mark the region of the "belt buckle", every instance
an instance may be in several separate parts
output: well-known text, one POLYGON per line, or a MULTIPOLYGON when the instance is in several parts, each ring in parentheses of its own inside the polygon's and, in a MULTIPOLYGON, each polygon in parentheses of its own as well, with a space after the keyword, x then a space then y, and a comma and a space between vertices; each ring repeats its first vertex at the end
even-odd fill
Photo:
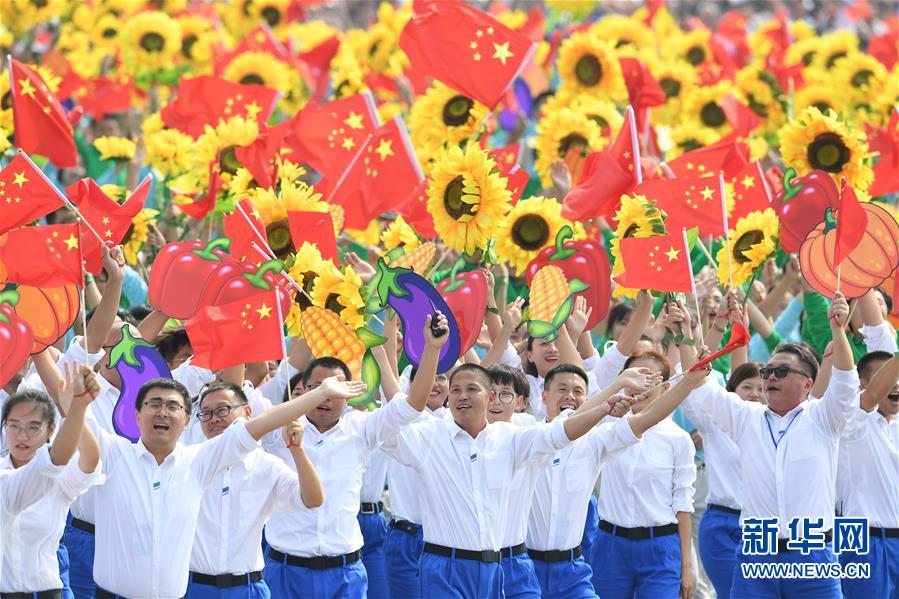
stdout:
POLYGON ((368 515, 375 514, 376 512, 375 504, 374 503, 370 503, 371 508, 367 508, 363 506, 365 505, 360 505, 360 513, 364 515, 368 515))
POLYGON ((215 587, 221 589, 230 588, 231 584, 231 574, 220 574, 215 576, 215 587))

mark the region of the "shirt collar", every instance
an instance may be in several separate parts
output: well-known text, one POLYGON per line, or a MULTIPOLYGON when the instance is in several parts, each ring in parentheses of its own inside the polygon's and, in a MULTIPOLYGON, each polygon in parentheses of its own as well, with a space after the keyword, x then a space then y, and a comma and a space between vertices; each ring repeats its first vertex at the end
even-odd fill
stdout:
POLYGON ((778 419, 790 419, 799 412, 805 409, 806 405, 808 404, 808 400, 804 400, 795 407, 782 416, 781 416, 774 412, 769 408, 767 408, 767 413, 772 417, 778 419))

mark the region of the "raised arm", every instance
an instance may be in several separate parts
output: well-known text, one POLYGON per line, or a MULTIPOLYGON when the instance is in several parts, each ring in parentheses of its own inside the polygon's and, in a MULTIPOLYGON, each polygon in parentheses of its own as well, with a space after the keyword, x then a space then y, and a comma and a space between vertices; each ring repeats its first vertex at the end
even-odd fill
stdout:
POLYGON ((111 249, 105 246, 101 247, 103 267, 108 276, 106 285, 100 303, 95 310, 87 327, 88 353, 98 353, 103 346, 114 324, 119 304, 125 270, 125 262, 121 246, 116 246, 111 249))
MULTIPOLYGON (((67 407, 67 415, 62 424, 50 449, 50 458, 54 465, 63 465, 69 462, 84 434, 85 438, 85 448, 91 451, 96 447, 96 459, 99 460, 99 448, 93 435, 84 428, 85 416, 89 406, 101 390, 93 372, 89 367, 80 365, 76 363, 72 369, 66 364, 65 380, 59 387, 60 403, 67 407)), ((97 467, 95 462, 91 470, 97 467)), ((86 465, 90 465, 89 457, 86 465)))
POLYGON ((876 291, 872 289, 859 299, 857 309, 863 324, 861 330, 868 352, 879 351, 885 351, 889 353, 895 353, 897 349, 896 331, 885 321, 876 297, 876 291))
POLYGON ((302 445, 302 439, 304 428, 301 420, 295 420, 283 428, 283 437, 288 449, 292 456, 299 480, 300 496, 303 505, 309 508, 320 507, 324 501, 324 491, 316 469, 305 452, 302 445))
POLYGON ((869 383, 862 393, 860 401, 861 408, 867 412, 874 410, 880 401, 896 389, 897 381, 899 381, 899 352, 879 368, 871 377, 869 383))
POLYGON ((143 339, 151 340, 156 338, 162 330, 169 318, 167 315, 155 308, 147 317, 142 320, 138 327, 138 329, 143 339))
POLYGON ((621 334, 617 345, 620 352, 626 356, 633 354, 637 343, 648 327, 652 316, 653 300, 651 295, 645 291, 639 291, 636 308, 631 317, 627 325, 621 334))
POLYGON ((423 412, 427 404, 427 398, 434 384, 441 347, 448 341, 448 323, 446 318, 441 312, 436 311, 437 329, 444 331, 440 336, 435 336, 431 328, 432 316, 427 317, 423 332, 425 340, 425 345, 415 378, 410 384, 408 396, 408 403, 419 412, 423 412))
POLYGON ((606 403, 616 394, 626 388, 639 392, 644 391, 656 385, 661 383, 661 374, 651 372, 649 368, 643 367, 633 367, 623 371, 607 386, 598 393, 591 396, 582 405, 577 408, 576 413, 583 413, 606 403))
POLYGON ((481 362, 481 366, 485 368, 500 361, 505 351, 508 346, 512 335, 521 322, 521 309, 524 302, 523 298, 517 298, 508 307, 504 321, 498 335, 492 338, 492 344, 481 362))
POLYGON ((823 401, 810 406, 810 414, 821 429, 828 432, 835 437, 839 437, 844 429, 854 404, 857 405, 859 381, 854 364, 852 352, 845 329, 849 313, 848 302, 839 292, 833 300, 828 315, 830 329, 833 341, 833 368, 829 385, 823 395, 823 401))
POLYGON ((687 372, 678 384, 670 388, 644 408, 640 413, 626 417, 636 437, 641 437, 644 432, 670 415, 687 397, 690 393, 704 383, 709 370, 702 369, 695 371, 687 372))
POLYGON ((387 354, 383 345, 371 347, 371 352, 379 366, 381 377, 381 389, 388 401, 394 397, 401 389, 398 376, 390 363, 387 354))

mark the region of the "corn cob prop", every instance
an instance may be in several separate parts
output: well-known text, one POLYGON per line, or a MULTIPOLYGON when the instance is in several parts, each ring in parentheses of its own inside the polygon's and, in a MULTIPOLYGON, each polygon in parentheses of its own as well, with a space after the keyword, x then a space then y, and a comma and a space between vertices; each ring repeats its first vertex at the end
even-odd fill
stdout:
POLYGON ((364 326, 353 331, 331 310, 317 306, 311 306, 302 312, 301 321, 306 340, 314 357, 334 356, 346 363, 354 379, 361 380, 367 384, 367 391, 363 395, 348 401, 348 405, 357 406, 364 405, 371 409, 376 407, 374 399, 377 395, 381 379, 379 367, 370 349, 384 343, 387 339, 364 326))
POLYGON ((436 245, 432 242, 426 242, 406 252, 403 247, 394 248, 387 255, 387 262, 393 267, 411 268, 415 272, 419 274, 424 275, 432 263, 436 253, 436 245))
POLYGON ((538 338, 546 337, 551 340, 556 338, 558 329, 562 326, 572 311, 574 295, 587 289, 589 286, 578 279, 568 280, 560 267, 552 265, 545 265, 538 270, 531 281, 528 320, 528 332, 531 337, 538 338))

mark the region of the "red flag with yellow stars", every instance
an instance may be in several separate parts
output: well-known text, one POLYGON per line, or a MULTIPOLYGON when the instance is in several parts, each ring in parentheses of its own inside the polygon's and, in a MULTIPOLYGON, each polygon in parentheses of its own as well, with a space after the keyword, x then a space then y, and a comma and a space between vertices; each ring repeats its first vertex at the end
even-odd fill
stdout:
POLYGON ((684 244, 684 236, 681 231, 673 234, 644 238, 621 238, 619 247, 625 270, 613 279, 626 288, 644 289, 662 292, 691 292, 691 275, 689 257, 689 252, 684 244))
POLYGON ((760 163, 757 161, 748 165, 745 168, 727 181, 732 184, 734 194, 735 206, 733 212, 729 214, 729 221, 734 222, 754 211, 763 211, 771 206, 767 182, 764 178, 760 163))
POLYGON ((61 104, 40 75, 32 69, 14 59, 10 59, 11 95, 13 111, 15 145, 28 153, 47 157, 57 167, 64 168, 77 166, 78 152, 74 141, 72 127, 61 104))
POLYGON ((720 192, 717 178, 699 178, 655 179, 646 181, 634 189, 634 194, 643 195, 650 201, 654 200, 658 209, 666 213, 665 226, 666 230, 675 231, 685 228, 698 227, 700 235, 721 235, 724 230, 720 192))
POLYGON ((523 193, 529 181, 529 173, 519 165, 519 158, 521 150, 521 144, 517 143, 507 146, 488 150, 488 154, 495 160, 496 164, 500 171, 500 175, 507 178, 507 188, 512 195, 512 202, 514 203, 518 201, 523 193))
POLYGON ((0 282, 14 282, 23 285, 46 287, 61 286, 73 284, 81 286, 83 281, 77 224, 24 227, 14 229, 0 236, 0 282))
POLYGON ((731 138, 719 141, 715 144, 687 152, 669 162, 666 166, 678 177, 700 177, 723 171, 726 178, 731 178, 743 169, 749 162, 749 154, 748 147, 745 142, 731 138))
POLYGON ((288 223, 294 248, 299 250, 303 243, 309 243, 318 249, 323 259, 332 261, 337 265, 339 261, 333 219, 330 212, 300 211, 288 211, 288 223))
POLYGON ((231 255, 242 262, 246 261, 257 264, 265 260, 265 257, 253 248, 253 243, 263 248, 267 245, 266 228, 259 213, 249 199, 242 199, 236 205, 234 211, 223 218, 225 235, 231 239, 231 245, 229 251, 231 255))
POLYGON ((0 173, 0 233, 32 222, 64 206, 64 197, 25 153, 18 153, 0 173))
POLYGON ((395 210, 399 214, 403 216, 407 223, 413 227, 417 233, 426 239, 434 239, 438 236, 434 226, 433 216, 429 212, 427 208, 427 203, 428 199, 427 194, 428 180, 423 178, 395 210))
POLYGON ((430 75, 463 94, 492 108, 500 101, 505 91, 527 63, 537 45, 528 37, 505 26, 489 15, 458 0, 415 0, 412 7, 413 15, 401 33, 399 45, 409 58, 413 71, 430 75))
POLYGON ((212 370, 217 370, 244 363, 281 359, 285 356, 282 338, 282 323, 279 319, 275 292, 271 290, 261 290, 240 300, 217 306, 205 306, 198 311, 197 315, 184 324, 193 349, 192 364, 212 370))

